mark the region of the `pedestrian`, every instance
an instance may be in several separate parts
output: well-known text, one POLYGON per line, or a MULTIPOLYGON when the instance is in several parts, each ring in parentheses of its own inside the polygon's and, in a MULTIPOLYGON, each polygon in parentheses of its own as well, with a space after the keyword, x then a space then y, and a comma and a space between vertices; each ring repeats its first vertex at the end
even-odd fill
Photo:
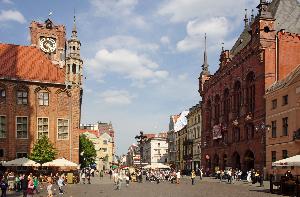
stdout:
POLYGON ((109 172, 110 177, 110 181, 112 178, 113 172, 111 168, 109 172))
POLYGON ((28 182, 28 176, 25 174, 24 173, 20 181, 21 183, 21 188, 23 193, 23 197, 27 197, 28 182))
POLYGON ((231 185, 232 182, 232 173, 231 169, 228 169, 227 171, 228 181, 231 185))
POLYGON ((199 172, 200 180, 202 180, 203 176, 203 168, 200 168, 200 174, 199 172))
POLYGON ((8 189, 8 183, 6 183, 6 180, 5 182, 4 177, 1 181, 0 179, 0 183, 1 193, 2 191, 1 197, 6 197, 7 187, 8 189))
POLYGON ((34 189, 37 194, 39 193, 38 188, 39 182, 37 177, 35 175, 33 181, 34 185, 34 189))
POLYGON ((123 177, 122 178, 121 173, 119 173, 116 175, 117 181, 117 188, 115 189, 120 190, 121 190, 122 181, 123 177))
POLYGON ((100 174, 100 179, 103 179, 103 170, 101 170, 99 174, 100 174))
POLYGON ((129 185, 130 180, 129 175, 130 174, 126 174, 126 178, 125 176, 126 182, 126 187, 130 186, 129 185))
POLYGON ((64 181, 63 176, 60 176, 58 182, 57 183, 59 187, 59 194, 63 194, 64 192, 63 191, 64 181))
POLYGON ((53 179, 50 177, 48 177, 47 180, 47 193, 48 193, 47 197, 53 197, 52 189, 53 183, 53 179))
POLYGON ((194 170, 192 170, 191 175, 192 185, 196 184, 195 183, 195 179, 196 175, 194 170))
POLYGON ((19 175, 17 174, 15 178, 15 191, 18 192, 19 192, 21 188, 21 184, 19 175))
POLYGON ((27 197, 33 197, 34 193, 34 185, 33 178, 34 177, 30 176, 29 175, 28 180, 27 195, 27 197))
POLYGON ((88 181, 88 184, 91 184, 91 170, 89 170, 91 169, 87 170, 86 177, 88 181))
POLYGON ((181 174, 179 169, 178 172, 176 174, 176 183, 179 184, 180 182, 181 174))
POLYGON ((83 169, 81 175, 81 179, 83 183, 84 185, 85 183, 86 174, 85 169, 83 169))

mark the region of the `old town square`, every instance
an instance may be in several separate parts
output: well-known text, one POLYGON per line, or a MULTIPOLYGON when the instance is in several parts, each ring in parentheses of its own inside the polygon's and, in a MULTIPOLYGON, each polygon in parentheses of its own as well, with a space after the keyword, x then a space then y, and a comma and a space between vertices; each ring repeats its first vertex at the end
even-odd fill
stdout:
POLYGON ((287 196, 300 197, 300 0, 167 0, 155 1, 133 0, 94 0, 38 1, 0 0, 0 183, 1 197, 66 196, 74 197, 79 196, 217 196, 287 196))

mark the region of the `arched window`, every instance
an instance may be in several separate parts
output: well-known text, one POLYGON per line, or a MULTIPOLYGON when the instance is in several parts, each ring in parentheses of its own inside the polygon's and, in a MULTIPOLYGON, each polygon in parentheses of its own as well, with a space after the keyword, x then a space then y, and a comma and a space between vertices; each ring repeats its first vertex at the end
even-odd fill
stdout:
POLYGON ((76 74, 76 64, 73 64, 72 67, 72 73, 75 74, 76 74))
POLYGON ((218 95, 216 95, 215 100, 215 124, 219 124, 220 110, 220 96, 218 95))
POLYGON ((229 90, 227 87, 224 92, 224 102, 223 100, 224 104, 223 106, 224 112, 224 121, 227 123, 229 120, 230 104, 229 90))
POLYGON ((234 127, 233 130, 233 142, 239 142, 240 140, 240 128, 238 127, 234 127))
POLYGON ((234 110, 237 114, 237 116, 240 116, 241 110, 241 102, 242 98, 241 94, 242 96, 241 89, 241 85, 240 81, 236 81, 234 85, 234 110))
POLYGON ((207 120, 206 125, 207 123, 206 128, 208 129, 212 128, 211 127, 212 111, 211 100, 210 102, 210 99, 207 103, 206 112, 206 118, 207 120))
POLYGON ((255 76, 253 72, 251 72, 247 75, 246 80, 246 94, 247 110, 253 114, 254 114, 255 108, 255 76))

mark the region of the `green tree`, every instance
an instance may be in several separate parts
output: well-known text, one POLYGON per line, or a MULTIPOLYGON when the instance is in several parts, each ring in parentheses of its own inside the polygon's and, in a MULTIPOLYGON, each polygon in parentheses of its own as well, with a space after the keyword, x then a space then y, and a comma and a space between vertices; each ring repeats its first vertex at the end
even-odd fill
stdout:
POLYGON ((32 152, 29 158, 35 161, 36 162, 43 164, 44 163, 54 160, 56 155, 57 155, 57 152, 53 145, 49 140, 47 136, 43 135, 40 139, 38 139, 34 145, 33 151, 32 152))
POLYGON ((95 159, 97 155, 96 152, 95 147, 91 140, 90 140, 84 135, 80 135, 79 144, 80 158, 79 156, 80 163, 82 167, 86 167, 90 165, 91 164, 95 163, 95 159))

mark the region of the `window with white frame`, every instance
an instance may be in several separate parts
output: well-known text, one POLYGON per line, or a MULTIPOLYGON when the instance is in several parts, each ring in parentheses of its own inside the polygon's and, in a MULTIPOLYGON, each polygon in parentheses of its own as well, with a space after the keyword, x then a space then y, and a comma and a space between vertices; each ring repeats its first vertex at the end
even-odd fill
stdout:
POLYGON ((28 103, 28 92, 25 90, 18 90, 17 93, 17 104, 20 105, 27 105, 28 103))
POLYGON ((47 118, 38 118, 37 121, 38 138, 38 139, 42 137, 44 135, 48 137, 49 131, 49 119, 47 118))
POLYGON ((16 137, 20 139, 24 139, 28 138, 28 117, 17 117, 16 120, 16 135, 17 135, 16 137))
POLYGON ((6 116, 0 116, 0 138, 6 138, 6 116))
POLYGON ((58 129, 58 139, 62 140, 63 139, 68 139, 69 135, 69 120, 67 119, 58 119, 58 125, 57 123, 58 129))
POLYGON ((39 92, 38 95, 38 101, 40 106, 48 106, 49 104, 49 92, 41 91, 43 92, 39 92))

